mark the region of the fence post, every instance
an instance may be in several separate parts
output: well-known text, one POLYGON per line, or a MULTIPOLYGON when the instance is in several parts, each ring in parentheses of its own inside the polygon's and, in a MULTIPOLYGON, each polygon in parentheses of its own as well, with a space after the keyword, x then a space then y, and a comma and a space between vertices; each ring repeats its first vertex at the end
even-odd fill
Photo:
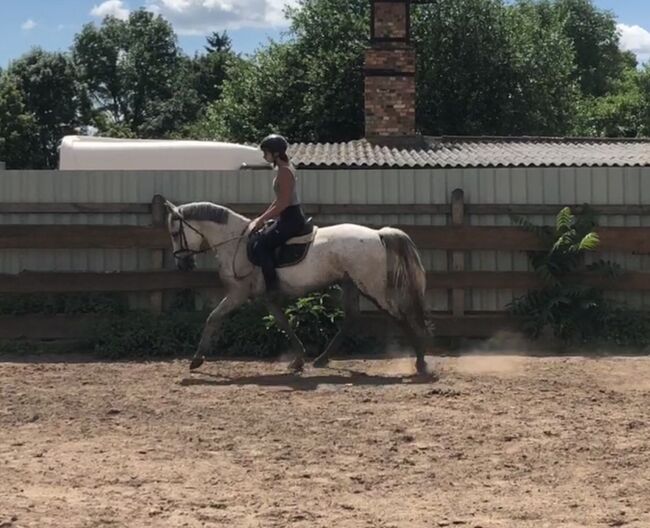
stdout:
MULTIPOLYGON (((464 193, 462 189, 456 189, 452 192, 451 201, 451 214, 452 226, 462 226, 464 223, 464 193)), ((452 313, 454 317, 462 317, 465 313, 465 290, 456 288, 451 291, 451 301, 452 313)), ((456 272, 460 271, 464 271, 465 263, 465 251, 453 251, 451 257, 451 263, 452 271, 456 272)))
MULTIPOLYGON (((165 227, 166 213, 164 199, 162 196, 157 194, 153 198, 151 206, 152 226, 157 227, 165 227)), ((150 294, 150 309, 155 313, 161 313, 163 308, 163 291, 155 291, 150 294)), ((164 249, 153 249, 151 257, 153 270, 162 270, 164 262, 164 249)))

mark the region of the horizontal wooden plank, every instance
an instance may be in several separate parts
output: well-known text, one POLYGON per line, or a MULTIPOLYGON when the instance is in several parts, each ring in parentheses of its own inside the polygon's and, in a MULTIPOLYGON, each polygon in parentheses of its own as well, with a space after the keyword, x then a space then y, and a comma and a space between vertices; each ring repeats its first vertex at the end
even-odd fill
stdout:
POLYGON ((0 274, 0 293, 53 293, 76 292, 121 292, 154 291, 221 287, 217 271, 196 271, 189 273, 171 270, 156 270, 153 271, 119 272, 105 273, 83 272, 23 272, 19 274, 0 274))
MULTIPOLYGON (((168 249, 172 245, 165 227, 133 226, 56 225, 0 225, 0 249, 13 249, 98 248, 102 249, 135 248, 168 249)), ((499 250, 522 251, 543 249, 542 244, 535 236, 516 227, 500 226, 396 226, 408 233, 420 249, 465 250, 499 250)), ((650 254, 650 227, 604 227, 597 230, 601 239, 600 251, 611 251, 630 252, 636 254, 650 254)))
MULTIPOLYGON (((89 331, 101 316, 95 315, 25 315, 23 316, 0 316, 0 339, 59 340, 78 340, 87 337, 89 331)), ((457 317, 447 314, 432 314, 431 319, 435 325, 435 335, 442 337, 489 337, 500 331, 517 329, 517 322, 500 311, 493 314, 469 315, 457 317)), ((360 323, 365 332, 382 336, 391 333, 394 329, 386 316, 378 315, 362 314, 360 323)))
MULTIPOLYGON (((83 202, 0 202, 0 214, 151 214, 151 203, 105 203, 83 202)), ((309 215, 379 215, 414 214, 448 215, 451 211, 451 205, 446 203, 438 204, 355 204, 307 203, 302 206, 309 215)), ((466 215, 556 215, 563 206, 569 205, 574 212, 581 212, 584 206, 576 204, 476 204, 466 203, 465 208, 466 215)), ((605 204, 591 206, 598 214, 603 216, 614 215, 639 216, 650 215, 650 205, 616 205, 605 204)), ((267 207, 267 203, 237 203, 225 205, 241 214, 248 215, 258 214, 267 207)))
MULTIPOLYGON (((473 215, 508 215, 512 214, 517 215, 557 215, 562 208, 568 205, 574 213, 581 213, 584 209, 583 205, 570 204, 465 204, 465 208, 466 214, 473 215)), ((591 205, 590 207, 595 211, 598 216, 624 215, 637 216, 650 215, 650 205, 591 205)))
MULTIPOLYGON (((504 271, 500 272, 486 271, 466 271, 462 272, 427 272, 427 289, 519 289, 523 290, 539 288, 543 286, 541 279, 533 272, 524 272, 504 271)), ((636 272, 626 272, 619 278, 609 278, 587 274, 574 274, 568 279, 579 283, 613 291, 650 291, 650 273, 636 272)))
POLYGON ((0 225, 0 249, 91 249, 114 249, 133 248, 154 249, 171 247, 171 240, 165 228, 156 228, 145 226, 48 225, 0 225))
MULTIPOLYGON (((523 251, 544 249, 543 245, 536 236, 517 227, 501 226, 398 226, 412 237, 418 247, 424 249, 466 250, 488 250, 523 251)), ((650 254, 650 227, 602 227, 597 229, 601 241, 598 251, 611 251, 630 252, 636 254, 650 254)))
POLYGON ((34 340, 77 340, 87 338, 89 330, 97 320, 97 316, 83 315, 42 315, 9 316, 0 316, 0 339, 9 340, 21 339, 34 340))
MULTIPOLYGON (((307 214, 316 216, 321 215, 405 215, 416 214, 451 215, 451 204, 355 204, 307 203, 302 205, 307 214)), ((465 215, 556 215, 564 207, 568 205, 574 213, 581 213, 585 206, 577 204, 478 204, 464 203, 465 215)), ((596 213, 603 216, 616 215, 641 216, 650 214, 650 205, 616 205, 605 204, 591 206, 596 213)), ((260 213, 269 204, 265 203, 240 203, 238 204, 226 204, 226 206, 244 215, 260 213)))
POLYGON ((0 203, 0 214, 150 214, 151 210, 151 204, 135 203, 61 203, 17 202, 15 203, 9 202, 0 203))
MULTIPOLYGON (((219 288, 221 284, 216 271, 197 271, 186 273, 173 270, 144 271, 100 273, 92 272, 23 272, 19 274, 0 274, 0 293, 54 293, 77 292, 126 292, 213 288, 219 288)), ((467 272, 427 272, 427 289, 530 289, 542 287, 542 283, 535 273, 526 272, 465 271, 467 272)), ((616 291, 650 291, 650 273, 634 272, 626 272, 623 276, 615 279, 608 279, 591 275, 576 275, 572 278, 577 282, 616 291)))

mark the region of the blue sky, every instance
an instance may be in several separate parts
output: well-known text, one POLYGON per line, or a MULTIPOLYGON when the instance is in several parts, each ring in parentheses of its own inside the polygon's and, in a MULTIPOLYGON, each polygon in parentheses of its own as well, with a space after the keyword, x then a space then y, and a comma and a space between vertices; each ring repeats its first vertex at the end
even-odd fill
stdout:
MULTIPOLYGON (((285 3, 297 4, 297 0, 0 0, 0 67, 5 68, 11 60, 17 58, 34 46, 40 46, 48 50, 68 50, 73 41, 74 36, 86 22, 100 22, 104 15, 109 14, 124 17, 131 10, 144 6, 159 13, 170 21, 179 36, 179 43, 186 53, 192 54, 204 44, 206 35, 213 31, 229 30, 236 52, 251 53, 271 38, 278 39, 286 29, 286 22, 281 14, 285 3)), ((636 52, 642 62, 650 58, 650 0, 594 0, 597 6, 614 12, 620 25, 623 47, 636 52)))

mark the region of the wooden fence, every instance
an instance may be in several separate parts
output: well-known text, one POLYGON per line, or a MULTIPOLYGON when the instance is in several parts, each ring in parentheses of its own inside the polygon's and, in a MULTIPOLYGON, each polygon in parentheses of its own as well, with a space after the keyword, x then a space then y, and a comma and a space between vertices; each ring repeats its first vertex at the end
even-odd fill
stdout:
MULTIPOLYGON (((214 288, 218 286, 214 271, 186 273, 163 269, 163 254, 170 249, 170 240, 164 224, 165 212, 162 198, 156 195, 149 204, 98 203, 0 203, 0 213, 33 214, 74 213, 151 214, 151 224, 146 226, 100 225, 0 225, 0 249, 112 249, 135 248, 152 250, 153 266, 151 270, 107 273, 83 272, 24 272, 14 275, 0 274, 0 294, 83 292, 150 292, 151 310, 162 311, 163 290, 214 288)), ((503 328, 512 328, 514 323, 502 313, 486 313, 468 312, 465 307, 465 291, 474 288, 507 289, 528 289, 540 286, 539 278, 532 272, 512 271, 474 271, 465 269, 465 253, 474 250, 522 251, 540 249, 540 241, 533 235, 513 226, 482 226, 466 225, 468 215, 556 215, 560 205, 465 204, 462 190, 458 189, 452 193, 450 204, 354 204, 306 204, 305 209, 318 222, 319 215, 428 214, 448 216, 448 225, 440 226, 408 225, 399 227, 409 234, 420 249, 447 250, 451 269, 444 272, 427 272, 428 289, 446 289, 449 293, 449 311, 433 313, 438 335, 480 337, 488 336, 503 328)), ((0 316, 0 338, 62 339, 79 337, 88 319, 76 316, 0 316)), ((650 227, 602 227, 597 229, 601 243, 598 251, 650 255, 650 227)), ((615 280, 581 274, 575 278, 608 290, 650 292, 650 273, 632 271, 615 280)), ((601 205, 596 207, 598 215, 650 215, 650 206, 601 205)), ((235 204, 230 206, 243 214, 258 212, 260 204, 235 204)), ((582 209, 575 204, 574 211, 582 209)))

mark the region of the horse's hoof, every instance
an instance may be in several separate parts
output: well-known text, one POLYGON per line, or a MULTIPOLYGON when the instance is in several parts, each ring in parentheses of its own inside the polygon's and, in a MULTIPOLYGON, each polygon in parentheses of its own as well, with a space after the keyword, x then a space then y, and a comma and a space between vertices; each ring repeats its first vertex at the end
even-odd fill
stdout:
POLYGON ((301 359, 296 359, 291 362, 288 367, 289 371, 293 373, 301 373, 304 369, 304 361, 301 359))
POLYGON ((417 362, 416 360, 416 370, 418 375, 426 375, 430 374, 426 361, 422 360, 418 360, 417 362))
POLYGON ((318 358, 313 361, 313 366, 316 368, 323 368, 328 366, 329 362, 328 358, 318 358))
POLYGON ((190 364, 190 371, 194 370, 200 367, 204 362, 204 356, 199 356, 201 357, 196 357, 192 358, 192 360, 190 364))

